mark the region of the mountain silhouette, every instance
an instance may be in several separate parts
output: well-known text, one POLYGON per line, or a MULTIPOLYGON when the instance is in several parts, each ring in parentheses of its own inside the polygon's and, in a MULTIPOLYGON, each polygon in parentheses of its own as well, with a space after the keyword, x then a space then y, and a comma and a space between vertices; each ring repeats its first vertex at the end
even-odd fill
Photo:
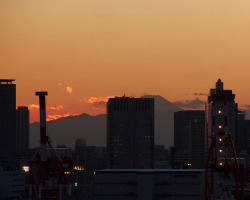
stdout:
MULTIPOLYGON (((79 138, 85 138, 87 142, 87 145, 100 146, 106 146, 106 114, 102 114, 94 116, 91 116, 87 114, 80 114, 82 115, 65 117, 54 120, 47 122, 47 135, 51 138, 52 142, 52 146, 56 147, 54 146, 61 144, 65 144, 70 147, 74 147, 75 140, 79 138)), ((30 146, 33 147, 39 146, 40 135, 39 130, 40 132, 40 124, 38 122, 30 124, 30 146)))
MULTIPOLYGON (((84 113, 78 116, 71 116, 58 119, 47 122, 47 134, 51 139, 54 147, 60 144, 65 144, 73 149, 75 140, 79 138, 85 138, 88 146, 106 146, 106 114, 102 114, 94 116, 89 115, 84 113)), ((182 110, 164 98, 158 95, 146 95, 141 98, 155 98, 155 144, 159 144, 164 145, 168 148, 169 146, 173 146, 174 122, 174 112, 182 110)), ((39 122, 30 124, 30 148, 39 146, 40 134, 39 122)))
POLYGON ((159 95, 145 95, 140 98, 154 98, 155 106, 155 111, 162 112, 175 112, 183 110, 181 109, 166 99, 159 95))
POLYGON ((181 109, 170 102, 166 99, 158 95, 145 95, 140 98, 154 98, 155 106, 155 144, 165 145, 167 149, 168 148, 174 144, 174 112, 180 111, 183 109, 181 109))

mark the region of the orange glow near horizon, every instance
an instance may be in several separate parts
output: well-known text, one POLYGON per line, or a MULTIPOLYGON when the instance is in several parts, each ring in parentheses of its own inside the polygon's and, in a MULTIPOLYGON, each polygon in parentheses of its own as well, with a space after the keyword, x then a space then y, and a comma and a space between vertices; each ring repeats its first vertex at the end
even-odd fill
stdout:
POLYGON ((243 0, 239 3, 233 0, 208 1, 192 0, 187 1, 179 0, 137 1, 131 0, 121 1, 109 0, 105 1, 97 0, 76 0, 72 1, 64 0, 46 0, 40 1, 24 0, 20 1, 0 0, 0 7, 0 60, 1 78, 15 78, 17 87, 17 106, 31 106, 31 122, 37 121, 35 106, 38 101, 34 91, 45 90, 49 92, 46 98, 47 105, 52 106, 47 112, 51 119, 57 115, 77 114, 86 113, 93 115, 105 113, 105 99, 101 102, 90 99, 91 103, 86 101, 91 97, 105 97, 117 94, 138 97, 146 94, 159 95, 172 102, 177 102, 186 109, 191 109, 190 102, 198 105, 206 100, 210 88, 214 88, 218 78, 222 79, 225 89, 231 89, 236 96, 236 101, 241 109, 250 110, 250 84, 248 83, 250 71, 250 59, 249 55, 250 43, 249 9, 250 1, 243 0))

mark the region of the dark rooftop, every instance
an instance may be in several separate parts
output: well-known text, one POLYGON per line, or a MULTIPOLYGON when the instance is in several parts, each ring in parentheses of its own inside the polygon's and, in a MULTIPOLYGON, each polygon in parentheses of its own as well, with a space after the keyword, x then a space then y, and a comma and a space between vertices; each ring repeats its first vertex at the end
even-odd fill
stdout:
POLYGON ((0 83, 11 83, 17 79, 0 79, 0 83))

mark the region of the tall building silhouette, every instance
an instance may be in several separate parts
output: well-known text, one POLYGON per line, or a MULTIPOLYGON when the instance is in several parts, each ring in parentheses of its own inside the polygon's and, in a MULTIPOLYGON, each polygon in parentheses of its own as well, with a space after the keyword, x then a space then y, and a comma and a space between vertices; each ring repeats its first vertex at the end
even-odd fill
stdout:
POLYGON ((29 146, 29 112, 28 107, 18 107, 18 109, 16 111, 16 146, 17 152, 21 153, 25 153, 28 152, 29 146))
POLYGON ((235 94, 232 93, 232 90, 224 90, 223 87, 223 83, 220 78, 216 83, 216 88, 214 89, 210 89, 210 96, 208 96, 208 100, 206 106, 206 111, 205 134, 205 147, 207 152, 209 147, 211 143, 211 137, 214 133, 221 132, 231 133, 233 138, 234 146, 237 147, 237 119, 238 105, 235 101, 235 94))
POLYGON ((196 146, 199 150, 200 145, 198 145, 204 143, 204 129, 203 127, 203 132, 201 127, 205 122, 205 112, 201 110, 189 110, 187 111, 179 111, 174 113, 174 151, 172 157, 172 168, 185 168, 192 158, 192 162, 200 156, 201 158, 203 152, 199 152, 200 154, 195 157, 191 157, 188 155, 196 149, 192 149, 196 146), (192 148, 189 146, 192 145, 192 148), (195 136, 196 138, 193 137, 195 136))
POLYGON ((119 97, 114 98, 110 98, 107 104, 107 154, 108 168, 120 168, 132 169, 139 168, 153 168, 154 166, 154 99, 150 98, 141 98, 119 97))
POLYGON ((237 143, 237 122, 238 106, 235 102, 235 96, 232 92, 232 90, 224 90, 222 81, 219 78, 216 84, 216 88, 210 90, 210 96, 208 96, 208 101, 206 105, 205 138, 205 147, 207 154, 205 172, 205 199, 218 199, 222 197, 228 199, 243 199, 244 193, 244 170, 244 160, 239 158, 236 151, 237 143))
POLYGON ((16 79, 0 79, 0 138, 1 136, 0 143, 0 164, 5 168, 12 168, 16 151, 16 85, 12 83, 16 79))
MULTIPOLYGON (((204 121, 200 122, 195 121, 190 123, 188 131, 188 156, 189 160, 188 164, 188 168, 195 169, 204 169, 205 167, 205 152, 204 148, 205 140, 205 125, 204 121)), ((204 114, 203 116, 203 120, 205 118, 204 114)))

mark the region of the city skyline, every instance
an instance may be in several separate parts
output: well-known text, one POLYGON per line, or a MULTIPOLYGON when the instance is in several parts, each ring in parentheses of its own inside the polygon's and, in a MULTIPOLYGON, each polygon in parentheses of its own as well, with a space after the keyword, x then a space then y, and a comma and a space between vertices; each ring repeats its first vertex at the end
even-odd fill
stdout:
POLYGON ((247 25, 250 17, 248 9, 250 5, 249 0, 239 3, 232 0, 216 2, 201 2, 197 0, 183 1, 169 1, 161 0, 154 2, 147 0, 142 2, 126 1, 85 1, 77 0, 73 2, 56 0, 52 2, 47 0, 39 2, 25 0, 18 2, 4 0, 0 2, 1 24, 2 30, 0 34, 0 65, 2 78, 15 78, 17 86, 17 106, 29 106, 31 110, 31 122, 38 121, 39 116, 37 109, 38 102, 34 94, 36 90, 44 90, 49 92, 48 105, 48 114, 51 120, 63 116, 87 113, 93 115, 105 113, 105 103, 108 97, 125 95, 139 97, 145 94, 160 95, 172 102, 188 103, 199 98, 197 102, 206 101, 206 96, 216 80, 220 77, 225 83, 225 87, 233 90, 240 108, 248 109, 250 102, 250 94, 246 92, 250 89, 250 85, 247 84, 250 60, 247 52, 250 47, 250 29, 247 25))
POLYGON ((130 199, 152 200, 157 199, 250 199, 250 145, 250 86, 248 79, 250 72, 250 58, 248 54, 250 47, 249 0, 236 1, 232 0, 209 1, 191 0, 145 0, 141 1, 125 0, 121 1, 113 0, 44 0, 40 1, 28 0, 0 0, 0 73, 0 133, 1 137, 0 154, 0 198, 9 199, 107 200, 130 199))
MULTIPOLYGON (((58 119, 62 117, 66 117, 79 115, 84 113, 95 116, 101 114, 106 114, 106 105, 109 98, 120 97, 125 96, 125 93, 122 95, 114 95, 103 97, 99 96, 99 97, 87 97, 78 101, 84 106, 82 108, 74 113, 70 112, 70 111, 75 109, 76 106, 70 106, 65 104, 53 105, 49 102, 47 105, 47 116, 46 120, 49 121, 58 119)), ((184 94, 188 96, 193 95, 194 99, 179 101, 169 102, 174 105, 184 110, 205 110, 206 97, 210 94, 202 93, 194 93, 192 94, 184 94)), ((16 108, 23 106, 28 106, 30 113, 30 123, 39 122, 39 106, 37 101, 33 103, 28 105, 22 104, 18 104, 18 97, 16 98, 17 103, 16 108)), ((246 111, 246 117, 249 118, 250 110, 250 105, 247 104, 243 106, 239 104, 239 110, 246 111)), ((126 95, 129 97, 140 98, 141 96, 126 95)), ((161 96, 159 93, 158 95, 146 94, 153 96, 161 96)), ((162 97, 165 99, 169 101, 169 99, 162 97)), ((17 89, 18 91, 18 84, 17 89)), ((237 100, 237 93, 236 98, 237 100)), ((13 82, 16 83, 16 81, 13 82)))

